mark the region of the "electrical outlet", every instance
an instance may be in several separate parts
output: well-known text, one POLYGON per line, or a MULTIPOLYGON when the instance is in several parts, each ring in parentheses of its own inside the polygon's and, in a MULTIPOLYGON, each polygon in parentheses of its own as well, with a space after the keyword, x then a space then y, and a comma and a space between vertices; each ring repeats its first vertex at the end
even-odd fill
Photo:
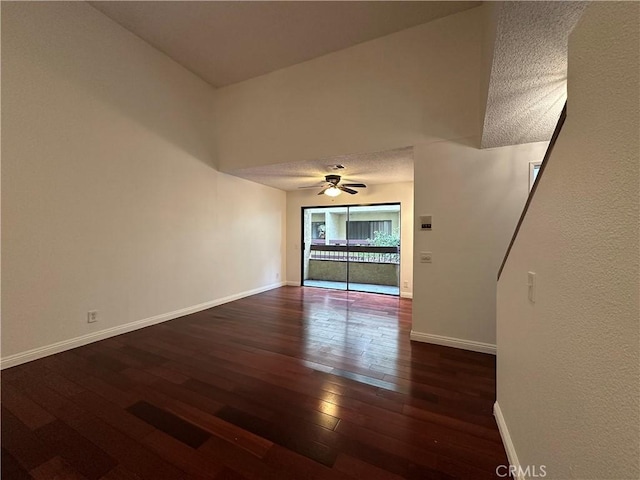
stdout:
POLYGON ((280 279, 280 273, 276 273, 275 275, 275 279, 278 280, 280 279))
POLYGON ((87 316, 87 323, 94 323, 98 321, 98 311, 96 310, 92 310, 94 311, 88 311, 87 316))
POLYGON ((407 288, 409 287, 409 283, 408 281, 404 281, 403 284, 403 288, 407 288))
POLYGON ((420 252, 420 262, 423 263, 432 263, 432 252, 420 252))

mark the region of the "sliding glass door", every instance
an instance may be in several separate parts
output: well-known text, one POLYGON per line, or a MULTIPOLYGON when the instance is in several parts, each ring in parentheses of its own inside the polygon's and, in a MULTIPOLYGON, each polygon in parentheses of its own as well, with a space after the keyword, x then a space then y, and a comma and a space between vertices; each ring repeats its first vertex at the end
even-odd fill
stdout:
POLYGON ((332 207, 303 207, 302 212, 302 285, 307 286, 399 295, 400 241, 400 204, 381 204, 332 207))

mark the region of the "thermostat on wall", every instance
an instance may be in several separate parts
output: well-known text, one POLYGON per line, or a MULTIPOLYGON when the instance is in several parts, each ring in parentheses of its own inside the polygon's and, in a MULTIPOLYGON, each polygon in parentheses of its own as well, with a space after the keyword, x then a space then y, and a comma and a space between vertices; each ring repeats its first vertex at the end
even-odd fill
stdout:
POLYGON ((424 216, 420 216, 420 221, 421 229, 424 230, 431 230, 432 228, 432 215, 422 215, 424 216))

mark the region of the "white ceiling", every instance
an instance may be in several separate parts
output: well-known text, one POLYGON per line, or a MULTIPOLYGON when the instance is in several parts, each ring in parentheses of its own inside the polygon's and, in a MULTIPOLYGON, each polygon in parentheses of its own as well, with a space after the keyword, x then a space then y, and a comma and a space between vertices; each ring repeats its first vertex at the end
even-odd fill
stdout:
POLYGON ((459 1, 91 1, 91 5, 181 64, 215 87, 225 86, 251 78, 363 42, 478 6, 481 2, 459 1))
MULTIPOLYGON (((215 87, 224 86, 245 80, 366 41, 478 6, 482 2, 434 1, 188 1, 94 1, 90 4, 215 87)), ((495 14, 495 42, 491 45, 492 57, 481 146, 485 148, 549 140, 565 99, 567 38, 585 6, 586 2, 497 2, 489 4, 495 14)), ((236 170, 228 173, 283 190, 295 190, 302 186, 320 185, 325 174, 337 173, 343 176, 343 181, 379 184, 413 180, 413 150, 409 147, 382 152, 345 155, 340 157, 236 170), (348 168, 338 172, 330 171, 328 165, 342 163, 348 168)))
POLYGON ((341 183, 364 183, 368 185, 413 181, 413 147, 406 147, 382 152, 359 154, 352 154, 329 158, 241 169, 228 172, 229 174, 283 190, 297 190, 301 187, 320 186, 325 183, 324 176, 330 174, 337 174, 342 176, 341 183), (341 164, 346 167, 342 170, 332 170, 331 165, 341 164))
POLYGON ((548 141, 551 137, 566 99, 567 60, 568 36, 580 18, 588 3, 568 1, 534 2, 496 2, 491 5, 496 11, 496 31, 481 147, 486 148, 542 141, 548 141))

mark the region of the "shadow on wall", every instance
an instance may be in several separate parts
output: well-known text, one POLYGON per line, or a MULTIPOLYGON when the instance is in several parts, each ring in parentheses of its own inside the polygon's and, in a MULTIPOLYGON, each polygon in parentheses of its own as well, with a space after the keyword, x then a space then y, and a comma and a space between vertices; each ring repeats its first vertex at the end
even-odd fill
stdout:
MULTIPOLYGON (((215 168, 212 115, 213 88, 84 2, 2 2, 2 43, 10 47, 3 51, 3 65, 12 64, 12 58, 4 55, 5 51, 20 56, 20 62, 33 62, 34 67, 58 78, 73 87, 123 113, 128 119, 136 122, 206 164, 215 168), (130 48, 134 41, 138 43, 137 48, 130 48), (51 22, 50 18, 61 18, 56 22, 51 22)), ((30 78, 24 78, 23 88, 29 88, 30 78)))

